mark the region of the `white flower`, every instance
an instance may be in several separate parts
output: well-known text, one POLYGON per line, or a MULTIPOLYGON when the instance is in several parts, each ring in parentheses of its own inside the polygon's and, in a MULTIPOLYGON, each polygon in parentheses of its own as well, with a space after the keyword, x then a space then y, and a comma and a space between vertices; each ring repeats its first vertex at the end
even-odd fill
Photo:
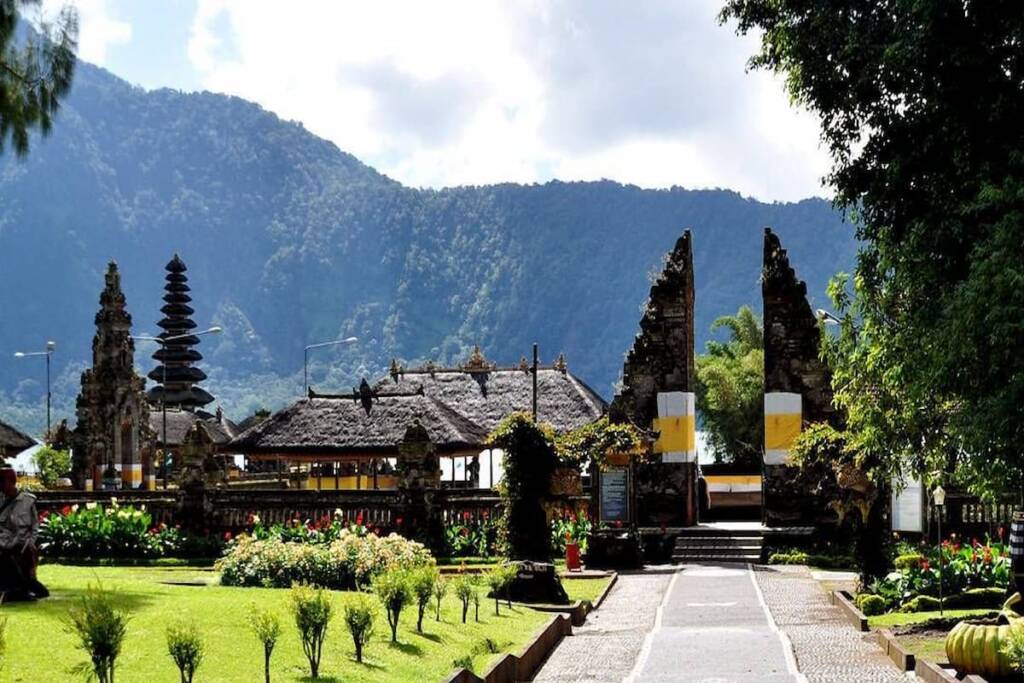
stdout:
POLYGON ((74 513, 78 511, 79 509, 79 505, 77 504, 75 504, 71 506, 71 512, 74 513))
POLYGON ((91 501, 86 503, 86 509, 90 510, 95 509, 97 505, 95 501, 91 501))
POLYGON ((111 497, 110 502, 111 506, 116 508, 118 505, 118 501, 116 497, 111 497))

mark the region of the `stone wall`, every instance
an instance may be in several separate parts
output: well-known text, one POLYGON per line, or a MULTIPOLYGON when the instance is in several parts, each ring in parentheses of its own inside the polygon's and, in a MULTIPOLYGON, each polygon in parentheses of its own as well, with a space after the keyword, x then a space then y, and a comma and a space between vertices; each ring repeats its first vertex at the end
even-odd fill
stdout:
POLYGON ((691 233, 687 230, 679 239, 667 260, 664 270, 651 288, 638 334, 624 364, 622 388, 614 399, 610 409, 611 420, 618 422, 631 422, 665 445, 661 448, 657 447, 649 462, 634 467, 634 519, 639 526, 680 526, 696 524, 696 468, 693 426, 694 358, 694 286, 691 233))
POLYGON ((772 435, 772 431, 787 432, 787 425, 797 432, 811 422, 837 422, 838 414, 832 403, 831 378, 828 367, 820 358, 820 326, 807 300, 806 284, 798 279, 778 236, 765 228, 762 282, 764 326, 764 360, 766 428, 765 476, 763 486, 765 523, 771 526, 815 523, 820 521, 823 505, 813 497, 806 482, 799 479, 797 469, 785 464, 787 445, 793 433, 772 435))

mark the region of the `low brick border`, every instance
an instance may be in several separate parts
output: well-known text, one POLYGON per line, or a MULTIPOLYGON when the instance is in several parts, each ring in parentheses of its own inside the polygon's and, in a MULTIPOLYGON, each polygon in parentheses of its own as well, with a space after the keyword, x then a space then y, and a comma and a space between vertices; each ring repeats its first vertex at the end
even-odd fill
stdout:
POLYGON ((911 653, 899 642, 891 631, 887 629, 881 629, 876 632, 879 644, 882 649, 900 670, 905 671, 915 671, 916 659, 915 655, 911 653))
POLYGON ((986 679, 977 675, 969 675, 961 679, 956 676, 952 667, 949 663, 941 664, 936 664, 922 659, 918 659, 914 671, 916 676, 926 683, 987 683, 986 679))
POLYGON ((465 668, 456 670, 443 683, 513 683, 532 680, 534 675, 550 653, 564 637, 573 633, 569 618, 563 614, 557 614, 551 618, 532 640, 528 643, 516 654, 507 654, 502 657, 480 677, 465 668))
POLYGON ((850 623, 858 630, 862 632, 867 632, 870 630, 868 624, 868 619, 854 604, 851 595, 845 591, 831 591, 831 603, 839 608, 850 623))
POLYGON ((582 626, 586 620, 586 616, 601 605, 617 581, 619 575, 615 572, 611 572, 605 576, 592 578, 586 580, 599 580, 611 576, 608 584, 593 602, 586 600, 573 602, 568 605, 546 604, 532 604, 526 605, 533 609, 544 612, 562 613, 570 615, 573 627, 582 626))

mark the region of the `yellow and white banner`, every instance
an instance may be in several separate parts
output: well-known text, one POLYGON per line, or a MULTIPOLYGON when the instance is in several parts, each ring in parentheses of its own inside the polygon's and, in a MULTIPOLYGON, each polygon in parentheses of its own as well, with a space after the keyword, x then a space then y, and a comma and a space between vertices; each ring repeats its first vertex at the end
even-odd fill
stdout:
POLYGON ((765 436, 765 454, 764 461, 766 465, 790 465, 790 451, 793 443, 802 430, 802 396, 796 393, 782 392, 765 393, 764 402, 765 436))
POLYGON ((654 421, 654 430, 660 433, 654 445, 654 452, 662 454, 662 463, 691 463, 696 461, 695 402, 695 394, 691 392, 659 392, 657 398, 658 416, 654 421))
POLYGON ((121 466, 121 476, 123 488, 130 489, 140 488, 142 481, 142 463, 132 463, 121 466))

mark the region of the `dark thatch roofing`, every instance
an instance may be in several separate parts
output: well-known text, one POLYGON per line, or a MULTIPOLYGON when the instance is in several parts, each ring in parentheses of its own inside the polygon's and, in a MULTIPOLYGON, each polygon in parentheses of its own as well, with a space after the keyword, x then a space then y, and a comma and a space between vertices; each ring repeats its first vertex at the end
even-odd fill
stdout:
POLYGON ((246 431, 229 444, 232 449, 245 453, 273 453, 336 454, 340 452, 361 453, 395 453, 407 430, 418 419, 440 452, 449 452, 477 448, 486 438, 487 432, 449 407, 420 393, 393 393, 377 395, 365 391, 345 395, 321 396, 311 392, 311 397, 300 400, 246 431))
POLYGON ((0 420, 0 452, 19 452, 30 448, 36 444, 36 441, 29 436, 12 426, 0 420))
MULTIPOLYGON (((202 421, 216 445, 226 445, 237 433, 234 424, 225 418, 218 420, 217 416, 205 411, 192 411, 168 407, 167 412, 167 444, 170 448, 182 445, 184 438, 195 422, 202 421)), ((158 444, 163 442, 163 421, 162 412, 158 406, 154 406, 149 412, 149 425, 155 435, 155 440, 158 444)))
MULTIPOLYGON (((396 391, 408 392, 421 391, 426 395, 449 406, 490 433, 506 417, 515 411, 532 411, 532 373, 525 363, 515 368, 475 368, 468 363, 461 368, 436 368, 426 367, 410 370, 393 367, 392 375, 376 384, 375 389, 381 393, 396 391)), ((538 421, 551 425, 559 433, 567 432, 593 422, 604 414, 608 404, 597 393, 567 370, 563 358, 553 366, 540 367, 538 373, 538 421)))

